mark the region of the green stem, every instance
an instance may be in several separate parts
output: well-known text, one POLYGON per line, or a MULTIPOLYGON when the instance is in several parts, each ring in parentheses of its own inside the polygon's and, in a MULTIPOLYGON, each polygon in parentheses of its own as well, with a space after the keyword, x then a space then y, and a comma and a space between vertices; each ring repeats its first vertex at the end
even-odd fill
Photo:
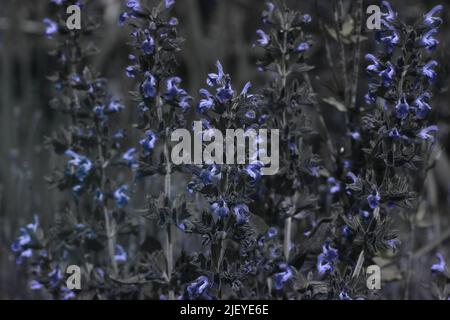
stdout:
MULTIPOLYGON (((172 220, 167 224, 166 237, 166 254, 167 270, 167 274, 169 286, 169 300, 175 300, 174 291, 170 289, 171 283, 171 277, 173 269, 173 239, 172 220)), ((166 128, 166 132, 164 148, 164 155, 166 163, 166 167, 164 189, 165 198, 167 201, 170 206, 171 192, 171 177, 172 169, 170 156, 169 151, 169 143, 168 139, 169 135, 169 130, 166 128)))
MULTIPOLYGON (((117 263, 115 259, 115 252, 114 233, 112 229, 112 222, 109 216, 108 210, 106 202, 103 202, 102 207, 103 205, 103 211, 105 223, 105 230, 107 239, 107 243, 108 253, 111 264, 113 271, 113 276, 117 276, 118 272, 118 268, 117 263)), ((103 144, 100 131, 97 124, 96 128, 98 137, 97 142, 98 154, 100 162, 100 169, 101 177, 100 186, 101 192, 104 192, 105 186, 105 159, 102 146, 103 144)))

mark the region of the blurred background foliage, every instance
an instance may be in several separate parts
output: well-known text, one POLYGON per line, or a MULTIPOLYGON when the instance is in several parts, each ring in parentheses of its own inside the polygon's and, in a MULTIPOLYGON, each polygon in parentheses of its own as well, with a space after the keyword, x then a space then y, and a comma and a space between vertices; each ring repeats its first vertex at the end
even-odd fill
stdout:
MULTIPOLYGON (((27 289, 26 280, 20 277, 9 248, 19 226, 31 220, 33 214, 38 214, 44 227, 50 225, 56 212, 63 207, 66 199, 58 190, 50 190, 44 178, 57 165, 57 159, 44 146, 44 137, 61 124, 49 105, 53 89, 46 78, 53 70, 52 58, 47 54, 54 44, 43 36, 44 25, 42 21, 48 14, 48 0, 0 0, 0 299, 35 298, 27 289)), ((179 19, 182 36, 186 39, 180 59, 180 73, 190 94, 197 97, 208 72, 214 69, 214 63, 218 58, 233 78, 235 87, 241 87, 249 80, 255 87, 267 80, 257 70, 255 64, 259 52, 251 47, 256 39, 255 31, 260 25, 260 14, 264 8, 264 0, 178 0, 174 13, 179 19)), ((403 248, 399 254, 412 258, 413 264, 403 263, 384 269, 383 280, 394 280, 406 275, 411 277, 412 298, 431 298, 429 266, 434 262, 434 255, 437 250, 449 258, 450 228, 448 215, 450 184, 449 135, 450 111, 447 105, 450 97, 448 93, 450 12, 446 6, 443 13, 444 23, 438 35, 441 44, 434 57, 440 62, 438 86, 433 105, 433 116, 440 127, 439 142, 436 147, 437 162, 424 183, 427 188, 427 205, 419 207, 416 217, 417 227, 414 245, 409 247, 410 235, 406 222, 403 230, 400 225, 403 248)), ((93 65, 110 83, 111 91, 123 99, 128 107, 122 119, 126 128, 136 121, 135 106, 127 98, 132 82, 127 80, 124 72, 129 51, 127 44, 128 28, 119 28, 117 22, 124 0, 95 0, 96 9, 101 25, 96 34, 95 43, 101 52, 93 58, 93 65)), ((314 42, 310 55, 310 63, 316 67, 310 74, 317 96, 323 98, 338 94, 342 88, 334 86, 341 75, 330 67, 327 61, 338 59, 336 43, 328 27, 333 24, 334 0, 290 0, 289 6, 310 14, 313 19, 310 29, 314 42), (326 42, 330 47, 328 58, 325 46, 326 42)), ((427 0, 392 0, 392 4, 401 17, 411 23, 434 6, 445 1, 427 0)), ((339 138, 347 131, 342 125, 342 116, 338 110, 320 101, 321 109, 335 146, 339 148, 339 138)), ((364 30, 365 40, 362 44, 357 103, 361 104, 367 88, 364 54, 373 51, 373 32, 364 30)), ((403 296, 393 281, 383 298, 403 296)), ((349 18, 344 24, 343 34, 355 24, 349 18)), ((137 132, 130 131, 130 138, 135 144, 137 132)), ((378 2, 364 0, 364 8, 378 2)), ((352 1, 344 1, 344 10, 348 9, 352 1)))

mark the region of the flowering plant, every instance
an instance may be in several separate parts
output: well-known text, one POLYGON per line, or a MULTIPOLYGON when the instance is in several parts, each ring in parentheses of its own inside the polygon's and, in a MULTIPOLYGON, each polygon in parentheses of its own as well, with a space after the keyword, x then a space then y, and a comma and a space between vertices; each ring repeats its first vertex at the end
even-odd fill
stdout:
MULTIPOLYGON (((57 166, 46 180, 64 195, 62 203, 53 204, 57 213, 55 222, 45 234, 37 214, 32 222, 21 228, 11 247, 17 263, 24 266, 30 277, 29 287, 57 299, 181 299, 191 300, 230 299, 376 299, 383 293, 368 286, 364 269, 406 261, 402 287, 406 298, 410 298, 418 212, 427 206, 426 193, 423 183, 433 165, 438 128, 433 118, 435 88, 439 79, 437 58, 432 57, 440 45, 436 35, 443 21, 438 15, 444 8, 437 5, 411 25, 407 24, 387 1, 382 1, 381 28, 375 32, 375 49, 365 55, 368 89, 363 98, 358 95, 359 60, 363 41, 363 2, 359 0, 345 7, 342 0, 335 1, 333 28, 317 20, 325 36, 326 57, 333 72, 341 72, 325 81, 314 76, 313 55, 320 41, 311 32, 316 19, 313 15, 289 8, 284 1, 266 1, 260 27, 255 31, 253 48, 262 81, 245 81, 238 87, 229 61, 217 62, 198 92, 188 93, 189 75, 183 75, 180 21, 172 15, 176 0, 126 0, 117 24, 128 32, 130 52, 124 73, 133 89, 129 94, 129 103, 112 94, 107 81, 91 67, 91 57, 99 52, 91 39, 99 24, 91 17, 103 6, 88 0, 51 0, 49 5, 54 14, 44 19, 45 34, 54 48, 51 54, 58 72, 48 77, 55 88, 51 108, 62 124, 45 142, 59 158, 57 166), (65 23, 65 7, 78 5, 83 15, 82 30, 70 30, 65 23), (322 111, 325 105, 334 107, 345 125, 332 136, 330 121, 322 111), (67 288, 66 269, 74 265, 81 269, 83 288, 67 288), (269 151, 280 163, 273 175, 265 175, 269 151), (335 62, 327 38, 332 38, 339 52, 335 62), (323 85, 331 87, 334 96, 321 99, 323 85), (125 122, 124 112, 130 112, 136 123, 125 122), (401 233, 402 221, 407 221, 409 232, 401 233), (183 141, 193 131, 194 143, 183 141), (348 52, 353 52, 355 64, 350 63, 348 52), (401 256, 406 247, 410 254, 401 256), (226 131, 227 144, 222 143, 226 131)), ((449 294, 447 284, 449 277, 444 256, 439 253, 430 268, 435 296, 444 300, 449 294)))

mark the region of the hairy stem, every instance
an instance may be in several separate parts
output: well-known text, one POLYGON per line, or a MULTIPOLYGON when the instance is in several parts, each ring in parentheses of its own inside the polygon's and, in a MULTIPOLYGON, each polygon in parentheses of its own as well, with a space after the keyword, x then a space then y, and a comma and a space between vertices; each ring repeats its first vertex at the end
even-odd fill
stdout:
POLYGON ((284 232, 284 242, 283 249, 286 260, 287 261, 289 260, 290 250, 291 228, 292 230, 292 219, 293 218, 289 217, 285 219, 284 232))
POLYGON ((407 265, 408 263, 407 269, 404 298, 405 300, 409 300, 411 295, 411 281, 413 276, 413 272, 414 264, 413 265, 414 259, 415 235, 415 228, 416 230, 415 223, 416 218, 414 214, 414 216, 410 217, 410 229, 411 227, 410 239, 408 257, 407 265))
MULTIPOLYGON (((117 263, 115 259, 115 249, 114 236, 112 228, 112 222, 109 216, 108 210, 106 202, 103 202, 102 207, 103 205, 103 211, 105 223, 105 230, 107 239, 107 243, 108 253, 111 264, 113 270, 113 274, 115 277, 118 273, 118 268, 117 263)), ((98 140, 97 138, 98 150, 98 154, 100 162, 101 176, 100 188, 101 192, 104 192, 106 175, 105 174, 105 159, 103 151, 103 146, 102 148, 103 143, 98 125, 97 126, 97 132, 98 140)))
POLYGON ((355 110, 356 104, 358 84, 359 66, 360 62, 361 42, 362 26, 363 4, 363 0, 358 0, 356 11, 356 40, 354 56, 353 62, 354 60, 353 79, 353 84, 351 90, 351 99, 350 108, 355 110))
POLYGON ((338 45, 339 43, 339 52, 341 60, 341 64, 343 77, 343 84, 344 88, 343 92, 343 96, 346 106, 348 103, 348 84, 347 63, 347 59, 346 52, 343 40, 341 34, 343 23, 342 19, 343 17, 343 5, 342 0, 335 2, 334 18, 335 22, 335 29, 338 45))
MULTIPOLYGON (((283 35, 283 41, 281 47, 282 57, 280 63, 279 73, 281 85, 281 90, 284 91, 284 98, 286 105, 282 112, 283 118, 283 126, 287 127, 288 123, 287 122, 286 109, 288 101, 287 95, 288 95, 287 85, 288 69, 287 62, 288 47, 287 40, 288 32, 284 15, 281 14, 282 21, 283 35)), ((292 224, 292 217, 285 218, 284 229, 284 254, 287 262, 289 259, 289 255, 291 238, 292 224)))
MULTIPOLYGON (((167 225, 166 236, 166 252, 167 274, 169 286, 169 300, 174 300, 174 291, 170 289, 170 285, 173 268, 173 233, 171 220, 167 225)), ((171 194, 171 170, 172 172, 171 161, 169 151, 169 143, 168 139, 170 130, 166 129, 166 134, 164 148, 164 155, 166 163, 166 167, 164 188, 164 192, 166 201, 170 204, 171 194)))

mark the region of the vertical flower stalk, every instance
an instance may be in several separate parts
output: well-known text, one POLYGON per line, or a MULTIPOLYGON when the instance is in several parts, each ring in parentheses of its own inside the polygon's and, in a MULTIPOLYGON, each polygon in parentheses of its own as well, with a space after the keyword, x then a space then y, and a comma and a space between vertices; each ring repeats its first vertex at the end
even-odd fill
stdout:
MULTIPOLYGON (((208 89, 200 89, 202 98, 197 106, 197 112, 201 120, 193 124, 200 127, 204 151, 203 155, 207 157, 204 165, 192 166, 192 179, 188 185, 188 191, 202 195, 209 205, 208 209, 203 215, 201 221, 193 220, 194 226, 202 225, 201 229, 197 227, 191 231, 208 238, 210 248, 211 270, 203 270, 203 277, 207 277, 209 283, 208 288, 214 285, 218 288, 215 297, 221 299, 231 280, 224 275, 226 263, 227 243, 236 242, 237 250, 243 265, 250 263, 252 249, 256 240, 255 233, 250 224, 252 214, 250 208, 261 178, 262 163, 258 160, 260 155, 257 145, 262 143, 261 139, 268 139, 258 134, 258 130, 264 122, 265 116, 261 107, 261 96, 250 93, 251 84, 247 83, 240 91, 236 91, 233 87, 230 75, 225 72, 219 60, 216 64, 217 72, 208 74, 206 82, 208 89), (217 136, 228 129, 241 130, 250 136, 250 143, 256 143, 249 148, 257 152, 247 152, 244 158, 235 163, 236 159, 231 157, 228 148, 229 138, 225 145, 217 141, 217 136), (215 141, 211 143, 214 136, 215 141)), ((239 273, 231 276, 232 282, 245 281, 245 274, 239 273)), ((193 299, 199 298, 197 294, 191 294, 189 290, 190 284, 187 288, 188 298, 193 299)), ((233 137, 233 149, 237 150, 243 147, 238 140, 235 146, 233 137)))
MULTIPOLYGON (((90 196, 97 209, 101 211, 104 218, 104 225, 107 244, 107 250, 113 277, 118 276, 118 266, 116 256, 116 244, 115 239, 116 225, 112 213, 115 210, 108 205, 111 199, 121 203, 116 205, 119 210, 128 204, 129 196, 124 192, 111 191, 108 195, 107 186, 113 184, 113 178, 108 171, 111 164, 126 165, 118 156, 121 148, 120 136, 113 132, 110 120, 123 110, 125 106, 115 97, 108 94, 106 80, 98 77, 84 61, 90 53, 83 45, 82 38, 83 30, 67 30, 64 21, 66 5, 76 4, 85 10, 86 5, 77 1, 62 1, 54 4, 62 9, 57 23, 49 19, 44 21, 47 25, 46 34, 50 37, 56 36, 59 31, 66 38, 58 48, 57 57, 61 65, 61 71, 52 79, 60 96, 52 102, 55 107, 70 115, 71 121, 70 140, 62 142, 57 140, 52 141, 58 154, 61 142, 66 149, 65 154, 71 158, 66 169, 66 177, 58 184, 72 186, 72 191, 77 204, 90 196), (91 140, 91 144, 87 144, 85 140, 91 140), (91 159, 95 159, 95 164, 91 159)), ((95 26, 84 26, 91 29, 95 26)))
MULTIPOLYGON (((367 144, 361 148, 365 153, 365 165, 347 173, 345 193, 347 198, 346 202, 355 207, 355 200, 359 197, 366 200, 366 204, 359 203, 359 213, 353 216, 349 215, 345 218, 346 224, 343 229, 343 235, 350 243, 362 237, 352 220, 362 220, 365 232, 371 235, 364 243, 356 265, 361 266, 365 259, 372 259, 383 247, 395 250, 399 243, 390 222, 392 214, 396 212, 406 212, 405 208, 412 208, 422 190, 416 188, 415 176, 419 175, 422 179, 426 173, 427 155, 435 139, 432 133, 437 132, 437 126, 430 124, 428 118, 431 109, 430 103, 432 86, 437 76, 435 69, 437 62, 429 58, 429 54, 434 51, 438 43, 433 37, 442 21, 436 14, 442 10, 442 6, 437 6, 411 26, 405 24, 387 1, 383 1, 382 29, 376 33, 377 53, 365 55, 368 62, 367 72, 370 78, 369 91, 365 97, 366 102, 373 109, 363 114, 361 121, 366 130, 357 130, 358 135, 352 135, 357 149, 361 149, 360 143, 367 144), (372 244, 379 242, 379 247, 372 244)), ((411 239, 410 252, 414 251, 414 216, 409 218, 411 225, 411 239)), ((411 273, 409 271, 406 281, 405 294, 408 299, 411 273)), ((412 259, 410 254, 409 263, 411 268, 412 259)))
POLYGON ((313 44, 310 36, 305 33, 304 29, 312 20, 310 15, 288 9, 282 0, 279 4, 267 2, 267 9, 263 14, 263 22, 268 30, 257 29, 258 39, 255 44, 265 49, 265 56, 259 61, 259 70, 268 72, 274 75, 276 79, 271 87, 264 89, 268 112, 266 125, 270 128, 279 128, 282 133, 281 139, 280 158, 281 167, 278 177, 283 185, 281 189, 291 190, 284 194, 278 187, 270 190, 270 194, 275 195, 274 202, 284 203, 283 208, 269 208, 271 210, 284 212, 284 254, 287 262, 289 261, 291 248, 292 220, 297 210, 297 205, 302 193, 307 192, 310 186, 302 185, 301 181, 308 180, 305 176, 311 177, 317 175, 319 164, 317 157, 310 154, 303 159, 300 150, 304 140, 312 131, 310 127, 310 116, 304 107, 313 104, 314 100, 310 85, 305 79, 307 72, 313 68, 306 63, 308 53, 313 44), (295 163, 294 168, 291 167, 291 163, 295 163))
MULTIPOLYGON (((85 275, 99 285, 92 292, 94 296, 103 297, 101 286, 110 290, 114 285, 110 280, 117 278, 120 272, 119 266, 127 262, 128 255, 123 247, 116 242, 117 224, 114 217, 123 212, 130 199, 124 179, 117 176, 118 172, 127 175, 129 168, 129 162, 123 155, 123 130, 115 128, 114 121, 125 107, 118 98, 108 92, 107 81, 99 76, 89 65, 89 57, 97 51, 86 36, 96 29, 95 21, 88 18, 89 12, 85 1, 64 0, 50 2, 56 16, 44 20, 46 37, 56 42, 52 54, 56 63, 56 73, 48 77, 55 87, 55 98, 50 102, 52 109, 64 116, 62 119, 64 126, 45 141, 48 146, 52 147, 56 155, 64 157, 67 162, 64 168, 54 170, 47 179, 50 184, 66 192, 71 202, 58 213, 51 235, 46 239, 38 226, 38 220, 22 229, 21 235, 13 245, 13 251, 19 253, 19 263, 26 257, 30 271, 34 278, 29 286, 33 290, 46 290, 56 298, 71 299, 77 296, 76 292, 67 288, 63 274, 67 266, 76 265, 86 269, 85 275), (80 7, 87 21, 82 30, 68 30, 66 23, 66 7, 70 5, 76 5, 80 7)), ((115 298, 119 297, 111 290, 108 294, 115 298)))
MULTIPOLYGON (((177 36, 178 19, 171 17, 167 18, 168 12, 176 1, 160 1, 155 8, 150 8, 139 1, 127 1, 128 10, 121 15, 120 23, 122 24, 128 19, 133 27, 132 38, 132 45, 135 51, 129 56, 131 64, 126 70, 127 76, 139 80, 139 90, 133 93, 134 100, 138 102, 139 121, 138 128, 143 131, 144 136, 140 142, 141 147, 140 166, 137 173, 139 178, 161 174, 164 182, 163 192, 164 204, 158 217, 165 230, 166 277, 169 299, 173 300, 175 296, 172 287, 172 278, 174 263, 173 251, 174 233, 173 223, 178 223, 171 214, 173 203, 171 191, 172 185, 171 179, 174 168, 180 171, 180 166, 176 168, 172 165, 170 155, 170 138, 171 130, 185 126, 184 114, 189 108, 189 101, 192 99, 185 90, 180 88, 181 81, 179 77, 174 76, 174 70, 177 65, 176 54, 180 49, 182 39, 177 36), (159 158, 157 147, 159 141, 163 147, 159 158)), ((152 201, 153 197, 149 194, 148 198, 152 201)))

